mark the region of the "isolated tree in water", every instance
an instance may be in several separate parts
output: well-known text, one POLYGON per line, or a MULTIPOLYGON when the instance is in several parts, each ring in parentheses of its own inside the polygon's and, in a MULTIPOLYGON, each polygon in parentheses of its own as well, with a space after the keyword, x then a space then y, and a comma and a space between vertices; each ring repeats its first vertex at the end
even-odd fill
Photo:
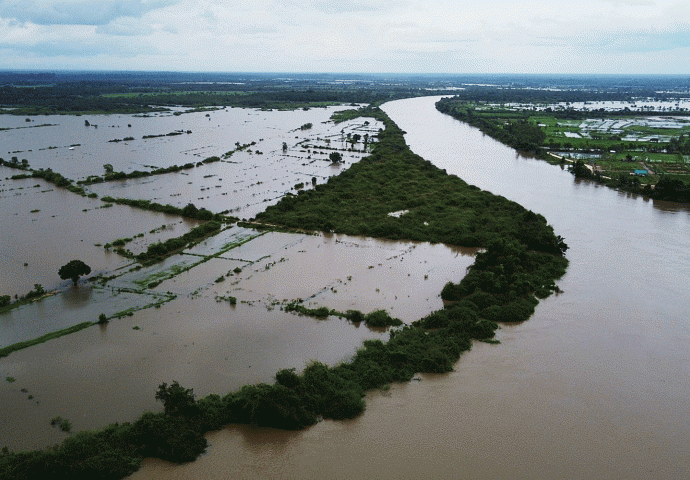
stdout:
POLYGON ((91 268, 80 260, 72 260, 66 264, 61 267, 58 272, 61 279, 71 279, 76 287, 79 277, 83 275, 87 275, 91 273, 91 268))

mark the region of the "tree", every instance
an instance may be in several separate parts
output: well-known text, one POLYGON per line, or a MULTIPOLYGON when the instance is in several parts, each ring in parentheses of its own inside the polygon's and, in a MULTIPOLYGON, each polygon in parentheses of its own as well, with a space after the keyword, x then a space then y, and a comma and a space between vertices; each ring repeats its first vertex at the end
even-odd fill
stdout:
POLYGON ((91 273, 91 268, 80 260, 72 260, 66 264, 61 267, 58 272, 61 279, 71 279, 76 287, 79 277, 83 275, 87 275, 91 273))
POLYGON ((333 152, 329 155, 329 159, 333 162, 331 163, 338 163, 342 162, 342 155, 338 152, 333 152))
POLYGON ((180 385, 176 380, 169 386, 165 383, 160 384, 154 398, 162 402, 165 410, 165 414, 175 416, 181 416, 179 415, 189 416, 193 415, 199 411, 195 401, 195 396, 192 389, 186 389, 180 385))
POLYGON ((196 218, 197 215, 199 210, 198 209, 193 203, 190 203, 184 207, 182 213, 183 216, 191 218, 196 218))

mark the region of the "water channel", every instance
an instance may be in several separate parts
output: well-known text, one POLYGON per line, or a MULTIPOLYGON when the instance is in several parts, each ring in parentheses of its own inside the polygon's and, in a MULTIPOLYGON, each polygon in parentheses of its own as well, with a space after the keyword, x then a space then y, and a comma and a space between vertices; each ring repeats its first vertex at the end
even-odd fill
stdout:
POLYGON ((684 206, 648 200, 573 179, 565 170, 520 155, 468 126, 436 112, 433 97, 390 102, 382 107, 403 130, 413 151, 472 184, 507 197, 546 217, 569 245, 570 268, 559 284, 564 292, 541 303, 532 319, 520 325, 504 325, 497 335, 501 345, 478 344, 459 361, 451 375, 423 375, 420 380, 368 395, 366 414, 349 422, 324 422, 302 432, 290 432, 234 426, 209 435, 210 450, 195 462, 179 466, 148 458, 132 479, 252 478, 682 478, 690 471, 690 362, 687 353, 690 337, 686 291, 690 277, 690 211, 684 206))

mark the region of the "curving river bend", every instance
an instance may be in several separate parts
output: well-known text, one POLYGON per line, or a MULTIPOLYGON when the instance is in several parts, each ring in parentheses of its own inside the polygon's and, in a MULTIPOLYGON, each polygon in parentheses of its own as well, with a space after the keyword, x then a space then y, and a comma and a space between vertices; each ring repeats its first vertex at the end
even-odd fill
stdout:
POLYGON ((236 426, 209 435, 209 451, 192 464, 177 466, 149 459, 132 478, 291 478, 684 478, 690 470, 690 364, 690 324, 687 291, 690 281, 690 213, 687 207, 635 197, 586 182, 578 182, 561 168, 521 156, 476 130, 434 110, 435 97, 403 100, 384 104, 383 109, 407 133, 406 139, 414 152, 479 187, 507 197, 544 216, 569 245, 570 268, 559 284, 564 293, 541 302, 531 320, 519 325, 504 325, 497 336, 502 345, 478 344, 457 363, 455 372, 445 375, 424 375, 421 380, 368 395, 366 414, 349 422, 324 422, 299 433, 236 426))

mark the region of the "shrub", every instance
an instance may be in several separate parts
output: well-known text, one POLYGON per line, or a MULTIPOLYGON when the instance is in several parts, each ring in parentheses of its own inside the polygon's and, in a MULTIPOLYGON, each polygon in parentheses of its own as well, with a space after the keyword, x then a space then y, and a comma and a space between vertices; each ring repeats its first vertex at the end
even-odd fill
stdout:
POLYGON ((366 315, 365 314, 364 320, 366 324, 373 327, 377 327, 396 326, 402 325, 402 321, 396 318, 392 318, 385 310, 377 310, 366 315))
POLYGON ((361 311, 357 310, 347 310, 345 317, 349 320, 354 323, 359 323, 363 321, 364 319, 364 315, 361 311))
POLYGON ((11 302, 11 296, 7 295, 4 295, 0 296, 0 308, 3 307, 8 306, 11 302))

